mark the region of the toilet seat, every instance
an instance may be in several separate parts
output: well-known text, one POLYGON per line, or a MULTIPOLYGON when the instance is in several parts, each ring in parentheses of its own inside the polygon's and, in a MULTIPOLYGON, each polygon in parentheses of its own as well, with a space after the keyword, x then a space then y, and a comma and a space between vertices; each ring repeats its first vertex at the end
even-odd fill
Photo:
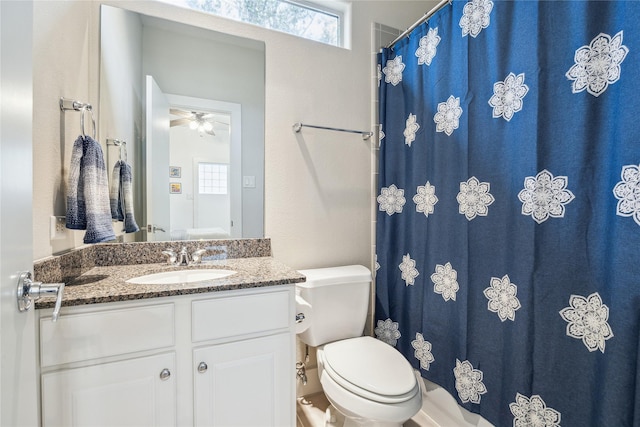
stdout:
POLYGON ((381 341, 367 336, 327 343, 317 354, 327 375, 339 385, 351 393, 372 401, 387 404, 393 404, 405 402, 415 397, 420 390, 411 366, 408 362, 396 349, 381 341))

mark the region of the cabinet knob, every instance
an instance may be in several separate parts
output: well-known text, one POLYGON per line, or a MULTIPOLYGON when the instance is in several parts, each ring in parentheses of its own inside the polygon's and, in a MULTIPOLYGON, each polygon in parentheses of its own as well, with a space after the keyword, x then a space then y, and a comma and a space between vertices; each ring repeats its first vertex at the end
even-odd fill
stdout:
POLYGON ((171 374, 169 369, 166 368, 161 371, 160 376, 159 374, 160 379, 164 381, 169 379, 171 375, 171 374))
POLYGON ((197 369, 199 373, 203 373, 207 371, 208 367, 206 363, 204 362, 200 362, 197 368, 197 369))

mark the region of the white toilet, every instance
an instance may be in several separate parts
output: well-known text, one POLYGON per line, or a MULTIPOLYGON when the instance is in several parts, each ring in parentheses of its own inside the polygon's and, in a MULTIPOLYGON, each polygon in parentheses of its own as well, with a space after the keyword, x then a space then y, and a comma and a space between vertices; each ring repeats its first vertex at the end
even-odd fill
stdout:
POLYGON ((353 426, 399 427, 420 410, 422 401, 421 391, 411 365, 396 349, 379 340, 362 335, 367 315, 372 274, 366 267, 354 265, 340 267, 304 270, 299 272, 306 276, 306 282, 296 284, 297 313, 305 315, 298 327, 298 336, 306 344, 317 348, 318 372, 325 395, 331 404, 345 417, 344 427, 353 426))

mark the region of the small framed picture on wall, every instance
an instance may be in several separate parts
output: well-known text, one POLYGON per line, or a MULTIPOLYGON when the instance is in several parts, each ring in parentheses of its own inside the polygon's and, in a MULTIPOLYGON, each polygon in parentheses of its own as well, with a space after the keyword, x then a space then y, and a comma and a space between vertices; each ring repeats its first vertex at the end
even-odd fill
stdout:
POLYGON ((181 167, 174 166, 170 166, 169 169, 169 174, 170 178, 180 178, 181 176, 181 167))
POLYGON ((174 183, 170 183, 170 194, 181 194, 182 192, 182 187, 181 183, 177 183, 173 182, 174 183))

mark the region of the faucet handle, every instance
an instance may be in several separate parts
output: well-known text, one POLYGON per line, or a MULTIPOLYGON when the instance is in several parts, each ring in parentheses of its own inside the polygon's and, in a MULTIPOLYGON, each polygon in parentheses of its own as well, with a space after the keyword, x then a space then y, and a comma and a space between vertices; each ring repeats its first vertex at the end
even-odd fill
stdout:
POLYGON ((167 257, 167 263, 171 265, 175 264, 177 260, 177 256, 175 252, 173 250, 169 249, 162 251, 162 254, 167 257))
POLYGON ((195 251, 194 251, 191 257, 192 261, 192 264, 200 264, 202 260, 202 256, 207 252, 207 249, 199 249, 195 251))

